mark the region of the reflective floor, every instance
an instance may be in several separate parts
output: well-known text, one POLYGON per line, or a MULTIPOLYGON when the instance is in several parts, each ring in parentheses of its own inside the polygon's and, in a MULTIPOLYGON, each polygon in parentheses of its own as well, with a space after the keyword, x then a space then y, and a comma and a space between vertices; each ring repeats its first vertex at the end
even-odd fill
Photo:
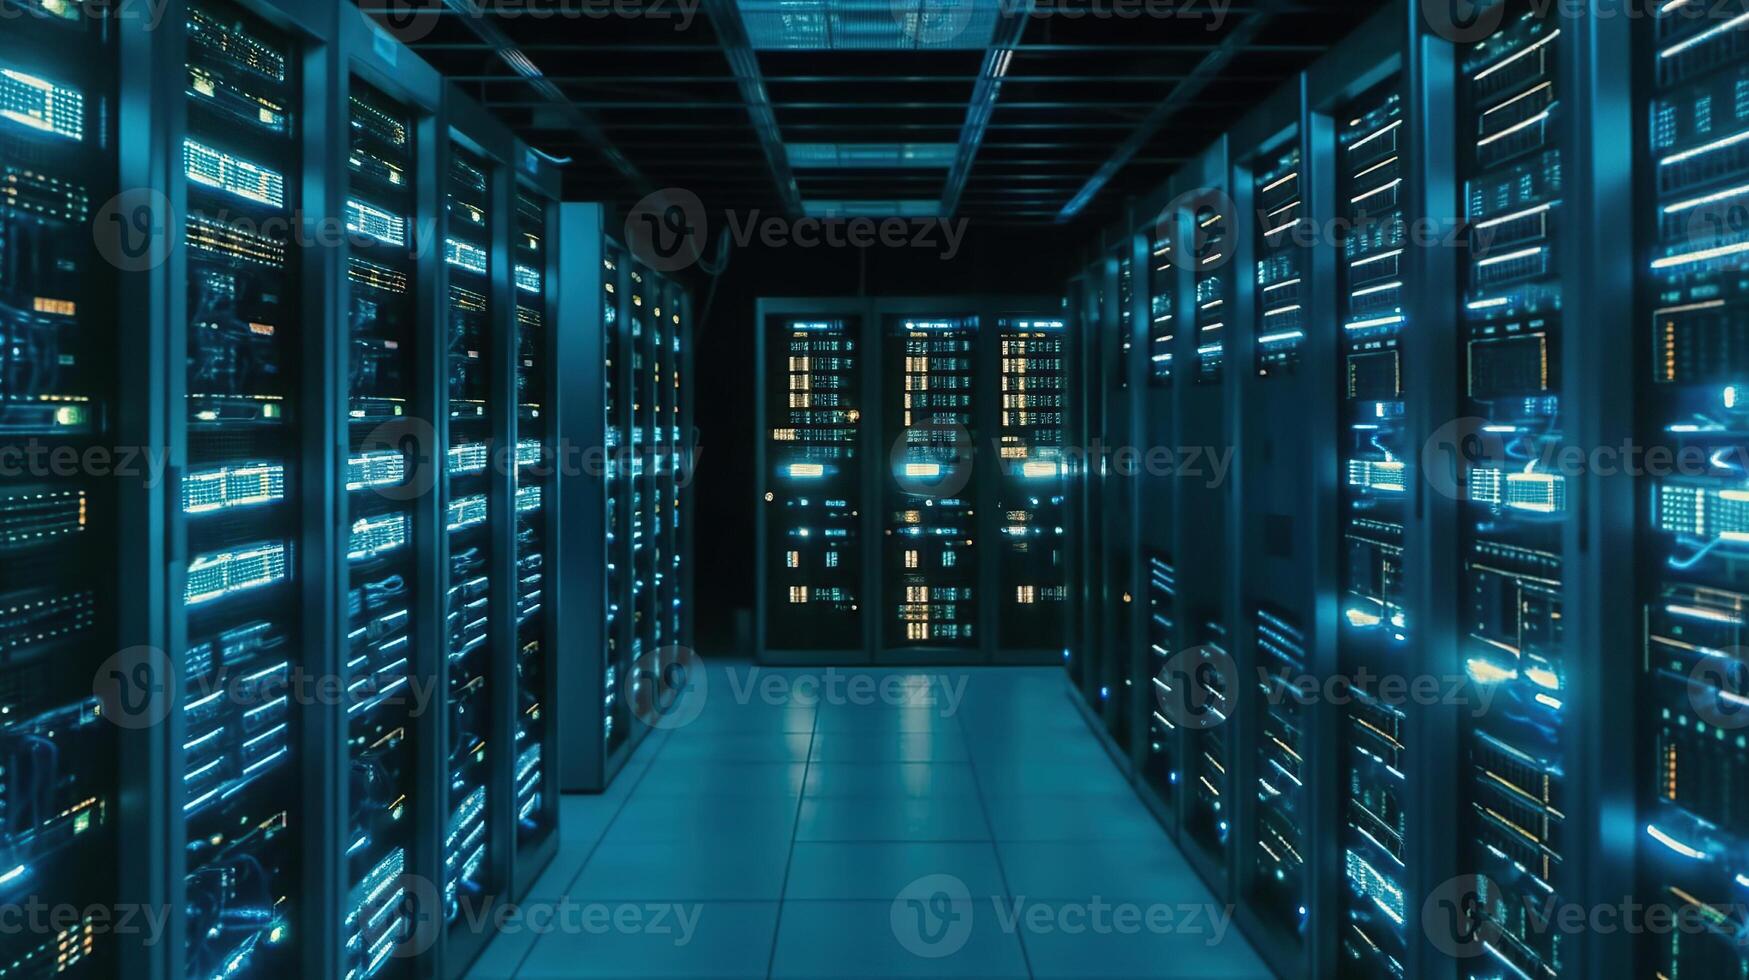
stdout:
POLYGON ((1054 669, 783 671, 717 664, 705 683, 672 708, 606 796, 565 798, 560 853, 524 905, 472 926, 500 932, 471 975, 495 980, 511 977, 1179 977, 1264 978, 1267 969, 1136 798, 1069 700, 1063 673, 1054 669))

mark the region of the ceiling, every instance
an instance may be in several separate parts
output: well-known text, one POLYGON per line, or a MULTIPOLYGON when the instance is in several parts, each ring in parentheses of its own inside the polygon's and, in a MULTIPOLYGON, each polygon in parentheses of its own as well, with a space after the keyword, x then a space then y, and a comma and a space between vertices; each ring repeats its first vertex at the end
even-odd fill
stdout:
POLYGON ((1259 101, 1378 9, 1363 0, 1038 0, 1029 15, 1023 0, 359 0, 372 15, 401 6, 398 32, 426 59, 543 152, 572 161, 565 167, 567 196, 630 204, 659 187, 694 191, 708 210, 786 214, 939 214, 946 210, 985 223, 1103 222, 1119 211, 1126 197, 1145 194, 1259 101), (434 10, 408 20, 404 4, 422 2, 434 10))

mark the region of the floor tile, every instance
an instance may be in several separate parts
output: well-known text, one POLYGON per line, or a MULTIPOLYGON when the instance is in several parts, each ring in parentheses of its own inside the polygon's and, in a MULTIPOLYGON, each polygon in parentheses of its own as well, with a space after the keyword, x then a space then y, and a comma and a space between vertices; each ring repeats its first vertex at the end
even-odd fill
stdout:
POLYGON ((1024 978, 1028 975, 1017 936, 1000 931, 987 903, 970 900, 952 904, 946 917, 930 922, 933 911, 902 906, 895 912, 895 902, 787 902, 784 907, 771 976, 788 978, 857 977, 991 977, 1024 978))
POLYGON ((693 901, 726 901, 777 900, 783 897, 784 873, 790 850, 789 839, 752 834, 721 841, 688 840, 642 844, 617 844, 597 849, 570 890, 574 895, 597 899, 663 899, 693 901))
POLYGON ((873 733, 859 732, 822 732, 814 735, 810 758, 814 762, 967 762, 971 755, 961 732, 950 729, 937 729, 927 732, 873 733))
POLYGON ((796 833, 797 841, 974 841, 990 839, 990 830, 980 800, 968 796, 920 799, 867 798, 847 797, 803 798, 796 833))
POLYGON ((1011 893, 1039 899, 1090 900, 1094 897, 1137 902, 1208 902, 1208 891, 1173 845, 1162 836, 1154 840, 1110 841, 1029 842, 1001 841, 997 845, 1011 893))
POLYGON ((949 874, 963 882, 973 897, 1006 895, 995 848, 992 843, 896 842, 855 842, 825 843, 797 842, 792 853, 785 897, 789 900, 893 900, 912 882, 930 875, 949 874))
POLYGON ((608 928, 580 913, 572 916, 579 925, 537 938, 518 978, 609 978, 613 980, 650 980, 673 977, 728 978, 765 978, 779 909, 776 903, 702 903, 659 912, 640 903, 596 903, 579 896, 578 905, 592 913, 604 908, 610 915, 608 928), (624 909, 636 909, 643 925, 630 931, 614 927, 611 917, 624 909), (659 913, 664 920, 659 927, 654 922, 659 913))
POLYGON ((663 758, 660 776, 638 790, 637 799, 704 796, 715 797, 772 798, 800 795, 803 785, 805 763, 754 763, 697 759, 671 761, 663 758))
POLYGON ((663 750, 660 758, 664 764, 680 761, 698 760, 748 762, 807 762, 813 738, 811 733, 786 732, 775 730, 752 732, 693 732, 682 728, 663 750))
POLYGON ((861 797, 894 798, 976 797, 978 790, 971 766, 963 763, 933 763, 888 762, 884 763, 813 763, 808 767, 805 794, 809 797, 861 797))
POLYGON ((995 839, 1008 841, 1063 841, 1130 840, 1165 842, 1164 830, 1149 811, 1131 793, 1023 796, 987 799, 987 811, 995 839))

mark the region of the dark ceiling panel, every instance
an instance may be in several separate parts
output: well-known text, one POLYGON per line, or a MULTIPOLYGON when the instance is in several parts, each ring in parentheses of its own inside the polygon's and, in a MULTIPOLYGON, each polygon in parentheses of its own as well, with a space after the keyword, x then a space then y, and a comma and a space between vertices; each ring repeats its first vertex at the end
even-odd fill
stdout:
MULTIPOLYGON (((989 222, 1051 222, 1078 192, 1097 182, 1076 222, 1102 222, 1122 208, 1126 199, 1149 192, 1247 110, 1381 7, 1370 0, 1235 0, 1216 17, 1208 0, 1048 0, 1017 25, 1020 41, 1007 58, 982 50, 759 50, 740 65, 759 74, 781 146, 792 143, 951 143, 974 131, 966 125, 980 76, 999 69, 1001 81, 958 199, 958 213, 989 222), (1137 131, 1235 30, 1246 40, 1152 131, 1137 131), (1125 16, 1143 10, 1165 11, 1168 17, 1125 16)), ((503 56, 464 15, 435 0, 424 0, 436 16, 412 18, 419 36, 409 37, 404 14, 393 28, 429 61, 517 129, 532 146, 572 161, 565 169, 568 193, 609 198, 624 209, 640 197, 640 184, 608 161, 620 157, 650 185, 690 188, 712 209, 786 210, 774 167, 721 38, 738 36, 732 23, 719 35, 710 20, 739 5, 675 0, 521 0, 499 7, 482 0, 492 33, 515 47, 514 57, 503 56)), ((946 168, 794 169, 802 200, 872 201, 941 199, 946 168)), ((883 5, 867 6, 859 16, 872 17, 883 5)), ((388 0, 362 0, 367 11, 388 0)))

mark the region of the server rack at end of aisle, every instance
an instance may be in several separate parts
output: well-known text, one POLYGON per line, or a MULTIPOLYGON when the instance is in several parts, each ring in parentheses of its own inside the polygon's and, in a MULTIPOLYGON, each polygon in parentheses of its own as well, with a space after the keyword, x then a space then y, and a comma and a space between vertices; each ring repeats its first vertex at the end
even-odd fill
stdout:
POLYGON ((607 212, 598 204, 565 203, 558 208, 557 229, 565 288, 557 297, 555 370, 569 395, 558 399, 558 427, 583 458, 561 464, 552 484, 566 521, 555 557, 558 630, 566 645, 550 664, 563 710, 555 714, 564 792, 601 792, 652 729, 662 725, 668 700, 658 688, 699 665, 691 650, 691 478, 695 461, 690 375, 692 330, 690 298, 682 286, 642 266, 607 232, 607 212), (596 561, 598 542, 604 541, 606 561, 596 561))
POLYGON ((1048 299, 763 299, 757 304, 758 432, 756 651, 767 663, 914 663, 1061 662, 1064 643, 1033 637, 1019 649, 998 648, 999 610, 1040 605, 1039 621, 1058 634, 1065 630, 1063 536, 1047 516, 1061 492, 1061 398, 1062 323, 1048 299), (1008 470, 1037 484, 1005 510, 1001 482, 1008 470), (1011 458, 1003 459, 1004 436, 1012 436, 1011 458), (1015 357, 1004 359, 1004 330, 1015 357))

